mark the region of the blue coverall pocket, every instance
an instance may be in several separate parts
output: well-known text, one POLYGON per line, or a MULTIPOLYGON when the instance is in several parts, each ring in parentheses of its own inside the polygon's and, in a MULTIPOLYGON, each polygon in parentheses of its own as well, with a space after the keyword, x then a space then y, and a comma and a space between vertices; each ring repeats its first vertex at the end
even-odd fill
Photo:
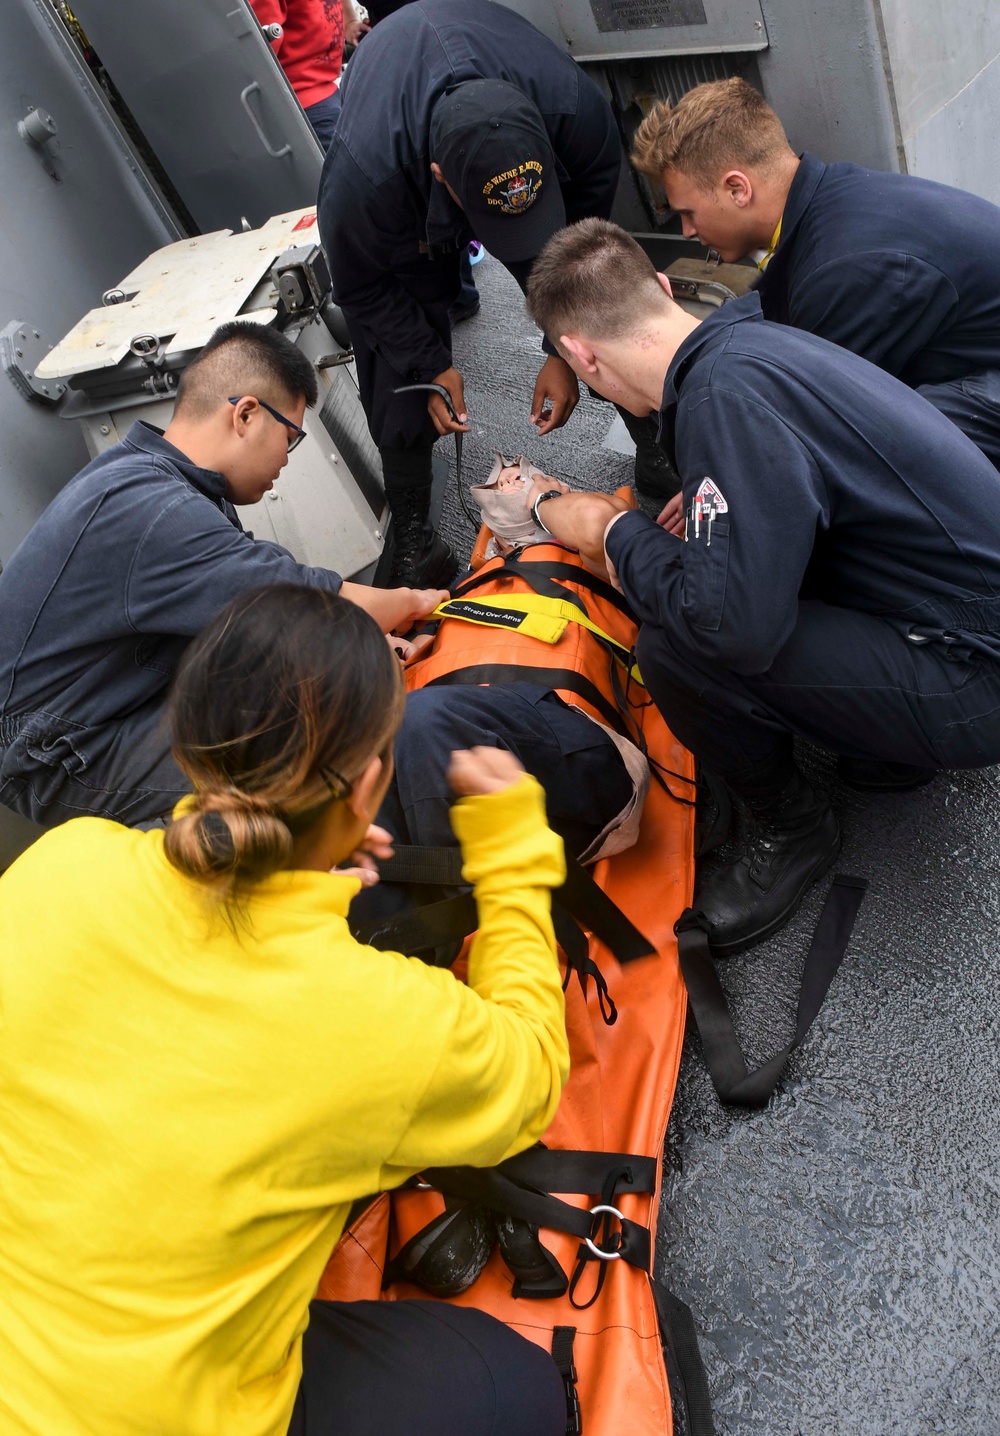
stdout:
POLYGON ((23 723, 15 747, 21 749, 23 766, 28 769, 35 766, 45 769, 59 769, 67 775, 75 774, 87 765, 87 755, 85 749, 87 730, 83 725, 64 719, 39 714, 23 723))
POLYGON ((728 572, 730 532, 728 519, 716 518, 709 529, 706 519, 701 520, 698 533, 695 537, 693 521, 688 521, 687 543, 684 558, 684 609, 686 619, 693 627, 716 632, 721 626, 725 604, 728 572))

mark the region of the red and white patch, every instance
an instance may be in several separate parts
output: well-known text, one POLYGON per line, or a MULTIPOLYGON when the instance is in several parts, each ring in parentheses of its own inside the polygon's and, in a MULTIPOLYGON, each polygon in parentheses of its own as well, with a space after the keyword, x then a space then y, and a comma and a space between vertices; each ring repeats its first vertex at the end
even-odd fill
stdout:
POLYGON ((712 479, 705 477, 700 484, 695 497, 696 503, 699 499, 704 508, 714 507, 716 513, 728 513, 728 505, 721 492, 712 479))
POLYGON ((292 232, 301 231, 311 227, 316 223, 317 217, 315 212, 302 216, 299 220, 292 228, 292 232))

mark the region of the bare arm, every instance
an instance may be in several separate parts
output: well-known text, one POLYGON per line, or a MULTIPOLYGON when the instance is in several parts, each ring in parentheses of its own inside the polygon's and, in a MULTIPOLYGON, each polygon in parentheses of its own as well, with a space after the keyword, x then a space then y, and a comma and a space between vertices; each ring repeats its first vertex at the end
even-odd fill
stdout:
POLYGON ((623 500, 602 493, 569 491, 567 487, 543 476, 534 480, 528 496, 529 507, 539 495, 554 487, 564 490, 559 497, 547 500, 539 506, 538 515, 545 528, 559 541, 578 550, 585 559, 601 571, 605 569, 604 534, 608 524, 615 514, 626 511, 629 507, 623 500))
POLYGON ((341 595, 361 607, 376 621, 383 632, 390 633, 398 629, 405 631, 418 619, 429 616, 437 606, 449 598, 447 590, 418 590, 407 588, 381 589, 344 581, 340 589, 341 595))

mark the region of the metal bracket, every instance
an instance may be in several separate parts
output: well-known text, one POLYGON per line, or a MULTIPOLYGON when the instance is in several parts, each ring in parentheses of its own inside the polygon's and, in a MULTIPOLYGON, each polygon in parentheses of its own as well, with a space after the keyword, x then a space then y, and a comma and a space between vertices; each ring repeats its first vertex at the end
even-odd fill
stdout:
POLYGON ((47 174, 56 182, 61 182, 61 177, 54 163, 60 149, 57 123, 47 111, 31 105, 24 118, 17 123, 17 132, 22 141, 37 154, 47 174))
POLYGON ((40 332, 26 321, 11 320, 0 333, 0 363, 10 380, 26 399, 54 405, 60 402, 66 391, 65 383, 52 379, 43 380, 36 377, 37 366, 53 346, 47 343, 40 332))

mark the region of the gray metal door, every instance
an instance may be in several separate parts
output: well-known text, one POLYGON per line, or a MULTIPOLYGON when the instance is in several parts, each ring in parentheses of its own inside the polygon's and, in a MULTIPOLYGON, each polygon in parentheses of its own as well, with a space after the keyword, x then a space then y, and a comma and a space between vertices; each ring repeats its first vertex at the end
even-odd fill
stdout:
POLYGON ((154 153, 201 231, 239 228, 243 216, 255 227, 271 216, 314 203, 324 154, 246 0, 199 0, 181 5, 174 0, 73 0, 76 16, 154 153))

